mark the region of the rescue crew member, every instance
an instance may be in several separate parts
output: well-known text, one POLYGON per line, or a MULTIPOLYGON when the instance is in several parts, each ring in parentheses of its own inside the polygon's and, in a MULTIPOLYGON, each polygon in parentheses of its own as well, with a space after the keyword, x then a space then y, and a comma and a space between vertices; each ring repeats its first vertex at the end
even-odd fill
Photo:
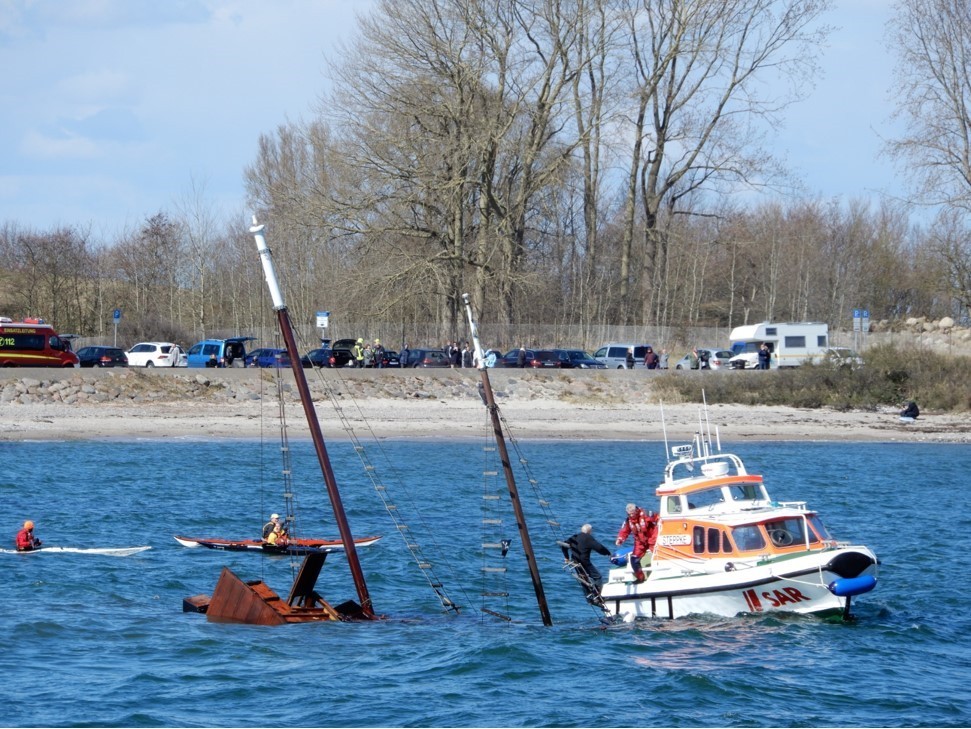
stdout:
POLYGON ((634 546, 630 562, 636 582, 640 583, 646 579, 641 565, 641 560, 646 553, 654 548, 657 537, 658 516, 653 512, 646 512, 635 504, 629 503, 626 507, 627 517, 620 528, 615 545, 620 546, 632 533, 634 538, 634 546))
POLYGON ((600 554, 610 557, 610 550, 597 540, 592 534, 592 525, 584 523, 579 532, 560 544, 565 560, 571 560, 578 564, 577 571, 585 590, 587 602, 595 602, 601 591, 603 580, 601 573, 591 562, 591 552, 595 551, 600 554))
POLYGON ((352 354, 354 362, 354 366, 358 368, 363 368, 365 359, 364 352, 364 342, 363 338, 359 338, 352 349, 352 354))
POLYGON ((16 535, 16 547, 17 551, 30 551, 39 547, 42 545, 42 541, 33 535, 34 523, 30 520, 25 520, 23 527, 16 535))

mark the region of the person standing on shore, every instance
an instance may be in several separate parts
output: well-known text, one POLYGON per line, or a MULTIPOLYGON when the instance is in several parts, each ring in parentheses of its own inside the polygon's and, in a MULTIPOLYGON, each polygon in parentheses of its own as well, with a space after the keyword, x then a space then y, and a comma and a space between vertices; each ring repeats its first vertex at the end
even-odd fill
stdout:
POLYGON ((666 349, 662 349, 659 356, 658 361, 658 369, 667 370, 669 365, 669 355, 666 349))
POLYGON ((634 350, 631 346, 626 353, 626 369, 633 370, 635 366, 634 350))
POLYGON ((17 551, 31 551, 42 546, 42 541, 33 534, 34 527, 34 522, 30 520, 26 520, 23 525, 23 528, 17 533, 15 541, 17 551))
POLYGON ((767 343, 763 342, 760 347, 758 353, 758 369, 762 370, 766 370, 770 369, 771 353, 767 345, 767 343))

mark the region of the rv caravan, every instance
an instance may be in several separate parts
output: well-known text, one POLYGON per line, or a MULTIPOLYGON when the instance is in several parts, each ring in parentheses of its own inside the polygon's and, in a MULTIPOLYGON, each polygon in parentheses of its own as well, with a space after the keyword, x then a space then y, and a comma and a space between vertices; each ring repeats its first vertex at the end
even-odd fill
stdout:
POLYGON ((825 356, 828 346, 828 324, 816 322, 782 323, 763 322, 758 324, 740 326, 733 329, 730 336, 733 356, 728 362, 732 369, 754 369, 758 367, 758 352, 761 344, 765 342, 771 352, 770 368, 794 367, 810 361, 820 361, 825 356))

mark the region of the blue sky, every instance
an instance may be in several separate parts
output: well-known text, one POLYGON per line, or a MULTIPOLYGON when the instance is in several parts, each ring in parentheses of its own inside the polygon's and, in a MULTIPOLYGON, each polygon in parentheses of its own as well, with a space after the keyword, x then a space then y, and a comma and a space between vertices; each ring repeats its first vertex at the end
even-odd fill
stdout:
MULTIPOLYGON (((368 10, 369 0, 0 0, 0 138, 4 144, 0 169, 0 221, 46 231, 60 224, 89 226, 95 238, 109 240, 161 210, 170 210, 195 189, 223 215, 247 215, 242 177, 244 167, 255 159, 259 134, 272 132, 279 124, 308 118, 326 84, 324 59, 338 52, 338 43, 354 33, 356 12, 368 10)), ((827 198, 874 197, 879 190, 896 188, 892 167, 877 157, 891 110, 888 102, 893 60, 885 51, 884 28, 890 9, 889 0, 839 0, 829 22, 838 27, 822 60, 825 71, 810 99, 788 114, 788 128, 778 136, 774 151, 796 168, 810 190, 827 198)))

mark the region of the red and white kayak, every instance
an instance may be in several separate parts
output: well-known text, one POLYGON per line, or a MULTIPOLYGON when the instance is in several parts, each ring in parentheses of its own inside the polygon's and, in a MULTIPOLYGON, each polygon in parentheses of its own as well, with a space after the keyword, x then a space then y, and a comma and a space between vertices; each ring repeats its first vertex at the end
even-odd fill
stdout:
MULTIPOLYGON (((268 554, 302 555, 328 551, 343 550, 344 546, 340 539, 290 539, 285 546, 268 544, 258 539, 240 539, 236 540, 219 538, 195 538, 176 535, 175 540, 185 547, 191 548, 204 547, 209 549, 229 551, 256 551, 268 554)), ((380 535, 353 539, 356 547, 364 547, 372 545, 382 537, 380 535)))

